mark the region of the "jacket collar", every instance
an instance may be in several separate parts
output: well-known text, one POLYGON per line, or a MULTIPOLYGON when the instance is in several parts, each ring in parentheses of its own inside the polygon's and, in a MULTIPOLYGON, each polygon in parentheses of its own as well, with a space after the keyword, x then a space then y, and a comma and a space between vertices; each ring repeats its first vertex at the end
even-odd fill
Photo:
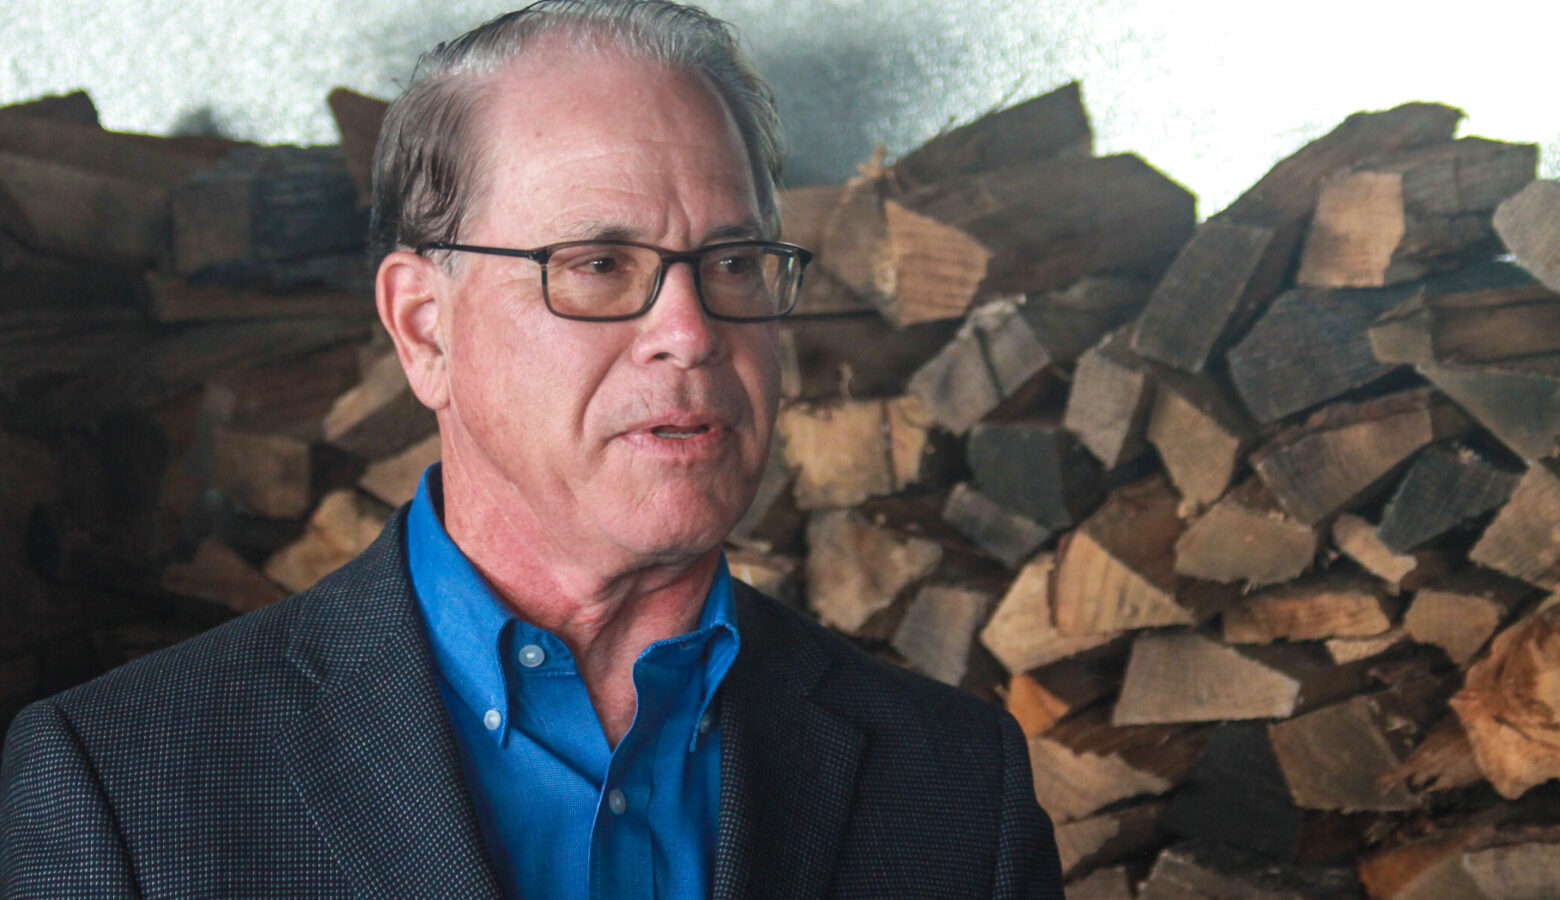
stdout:
POLYGON ((287 656, 319 688, 314 702, 276 736, 276 747, 319 832, 333 849, 356 894, 363 896, 455 896, 479 898, 501 896, 462 775, 453 736, 438 696, 432 659, 408 579, 402 538, 403 510, 363 555, 310 590, 313 595, 294 624, 287 656))
POLYGON ((828 893, 833 861, 852 804, 856 769, 865 743, 859 729, 818 703, 812 695, 830 666, 829 657, 801 620, 745 584, 736 583, 736 602, 744 646, 721 689, 722 782, 713 889, 716 900, 763 897, 817 897, 828 893))

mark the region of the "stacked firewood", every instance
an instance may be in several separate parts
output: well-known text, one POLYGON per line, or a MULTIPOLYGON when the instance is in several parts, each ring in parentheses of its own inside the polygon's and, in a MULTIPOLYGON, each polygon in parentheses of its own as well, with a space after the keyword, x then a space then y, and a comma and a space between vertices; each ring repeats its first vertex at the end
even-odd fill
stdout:
MULTIPOLYGON (((1227 209, 1199 224, 1192 195, 1133 155, 1098 157, 1076 84, 950 129, 887 167, 879 155, 849 184, 784 191, 785 238, 817 250, 798 313, 779 327, 785 397, 769 469, 727 552, 734 571, 880 655, 1009 706, 1029 736, 1037 796, 1054 818, 1072 897, 1543 897, 1560 874, 1560 609, 1546 601, 1560 574, 1560 184, 1535 180, 1535 147, 1455 136, 1460 111, 1428 103, 1354 116, 1285 160, 1227 209)), ((0 581, 0 711, 307 586, 365 546, 438 454, 437 437, 374 321, 362 240, 364 179, 383 104, 339 90, 330 96, 343 146, 308 150, 104 132, 81 95, 0 110, 0 581)))

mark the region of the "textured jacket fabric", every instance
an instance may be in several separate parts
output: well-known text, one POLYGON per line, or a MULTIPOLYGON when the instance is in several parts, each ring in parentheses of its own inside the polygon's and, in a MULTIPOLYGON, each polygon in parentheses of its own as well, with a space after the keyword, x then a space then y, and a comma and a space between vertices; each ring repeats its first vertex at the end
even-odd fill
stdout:
MULTIPOLYGON (((407 572, 399 515, 370 550, 308 591, 25 709, 7 734, 0 784, 0 894, 4 897, 500 897, 462 774, 407 572)), ((744 645, 718 696, 723 738, 722 781, 713 891, 716 898, 880 897, 1063 897, 1051 826, 1035 802, 1024 741, 1009 715, 957 691, 871 659, 805 618, 740 584, 735 598, 744 645)))

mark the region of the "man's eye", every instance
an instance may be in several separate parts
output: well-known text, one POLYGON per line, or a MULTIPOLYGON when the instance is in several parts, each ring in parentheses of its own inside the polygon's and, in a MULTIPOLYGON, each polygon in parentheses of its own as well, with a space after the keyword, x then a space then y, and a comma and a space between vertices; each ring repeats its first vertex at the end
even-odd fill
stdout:
POLYGON ((588 274, 611 274, 619 268, 619 260, 611 256, 601 255, 586 258, 571 267, 576 270, 588 274))
POLYGON ((725 276, 747 276, 755 270, 755 263, 752 257, 747 255, 730 255, 719 259, 714 266, 714 273, 725 276))

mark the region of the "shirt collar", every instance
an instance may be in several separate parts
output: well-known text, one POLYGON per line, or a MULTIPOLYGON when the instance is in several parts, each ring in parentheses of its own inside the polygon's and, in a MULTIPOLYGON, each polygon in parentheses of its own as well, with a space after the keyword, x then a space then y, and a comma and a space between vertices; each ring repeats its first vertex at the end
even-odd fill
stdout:
MULTIPOLYGON (((550 632, 515 618, 448 534, 442 523, 442 465, 436 462, 425 470, 407 514, 406 548, 413 587, 427 627, 437 666, 449 685, 478 719, 496 710, 500 727, 488 729, 502 744, 510 716, 503 661, 506 629, 514 633, 508 645, 517 649, 532 643, 542 647, 552 665, 542 667, 555 672, 564 664, 572 672, 574 664, 566 644, 550 632)), ((703 689, 696 723, 702 719, 740 647, 732 578, 725 558, 722 554, 696 630, 651 644, 638 657, 642 661, 659 647, 685 642, 706 643, 703 689)), ((698 742, 699 732, 695 729, 690 745, 698 742)))

